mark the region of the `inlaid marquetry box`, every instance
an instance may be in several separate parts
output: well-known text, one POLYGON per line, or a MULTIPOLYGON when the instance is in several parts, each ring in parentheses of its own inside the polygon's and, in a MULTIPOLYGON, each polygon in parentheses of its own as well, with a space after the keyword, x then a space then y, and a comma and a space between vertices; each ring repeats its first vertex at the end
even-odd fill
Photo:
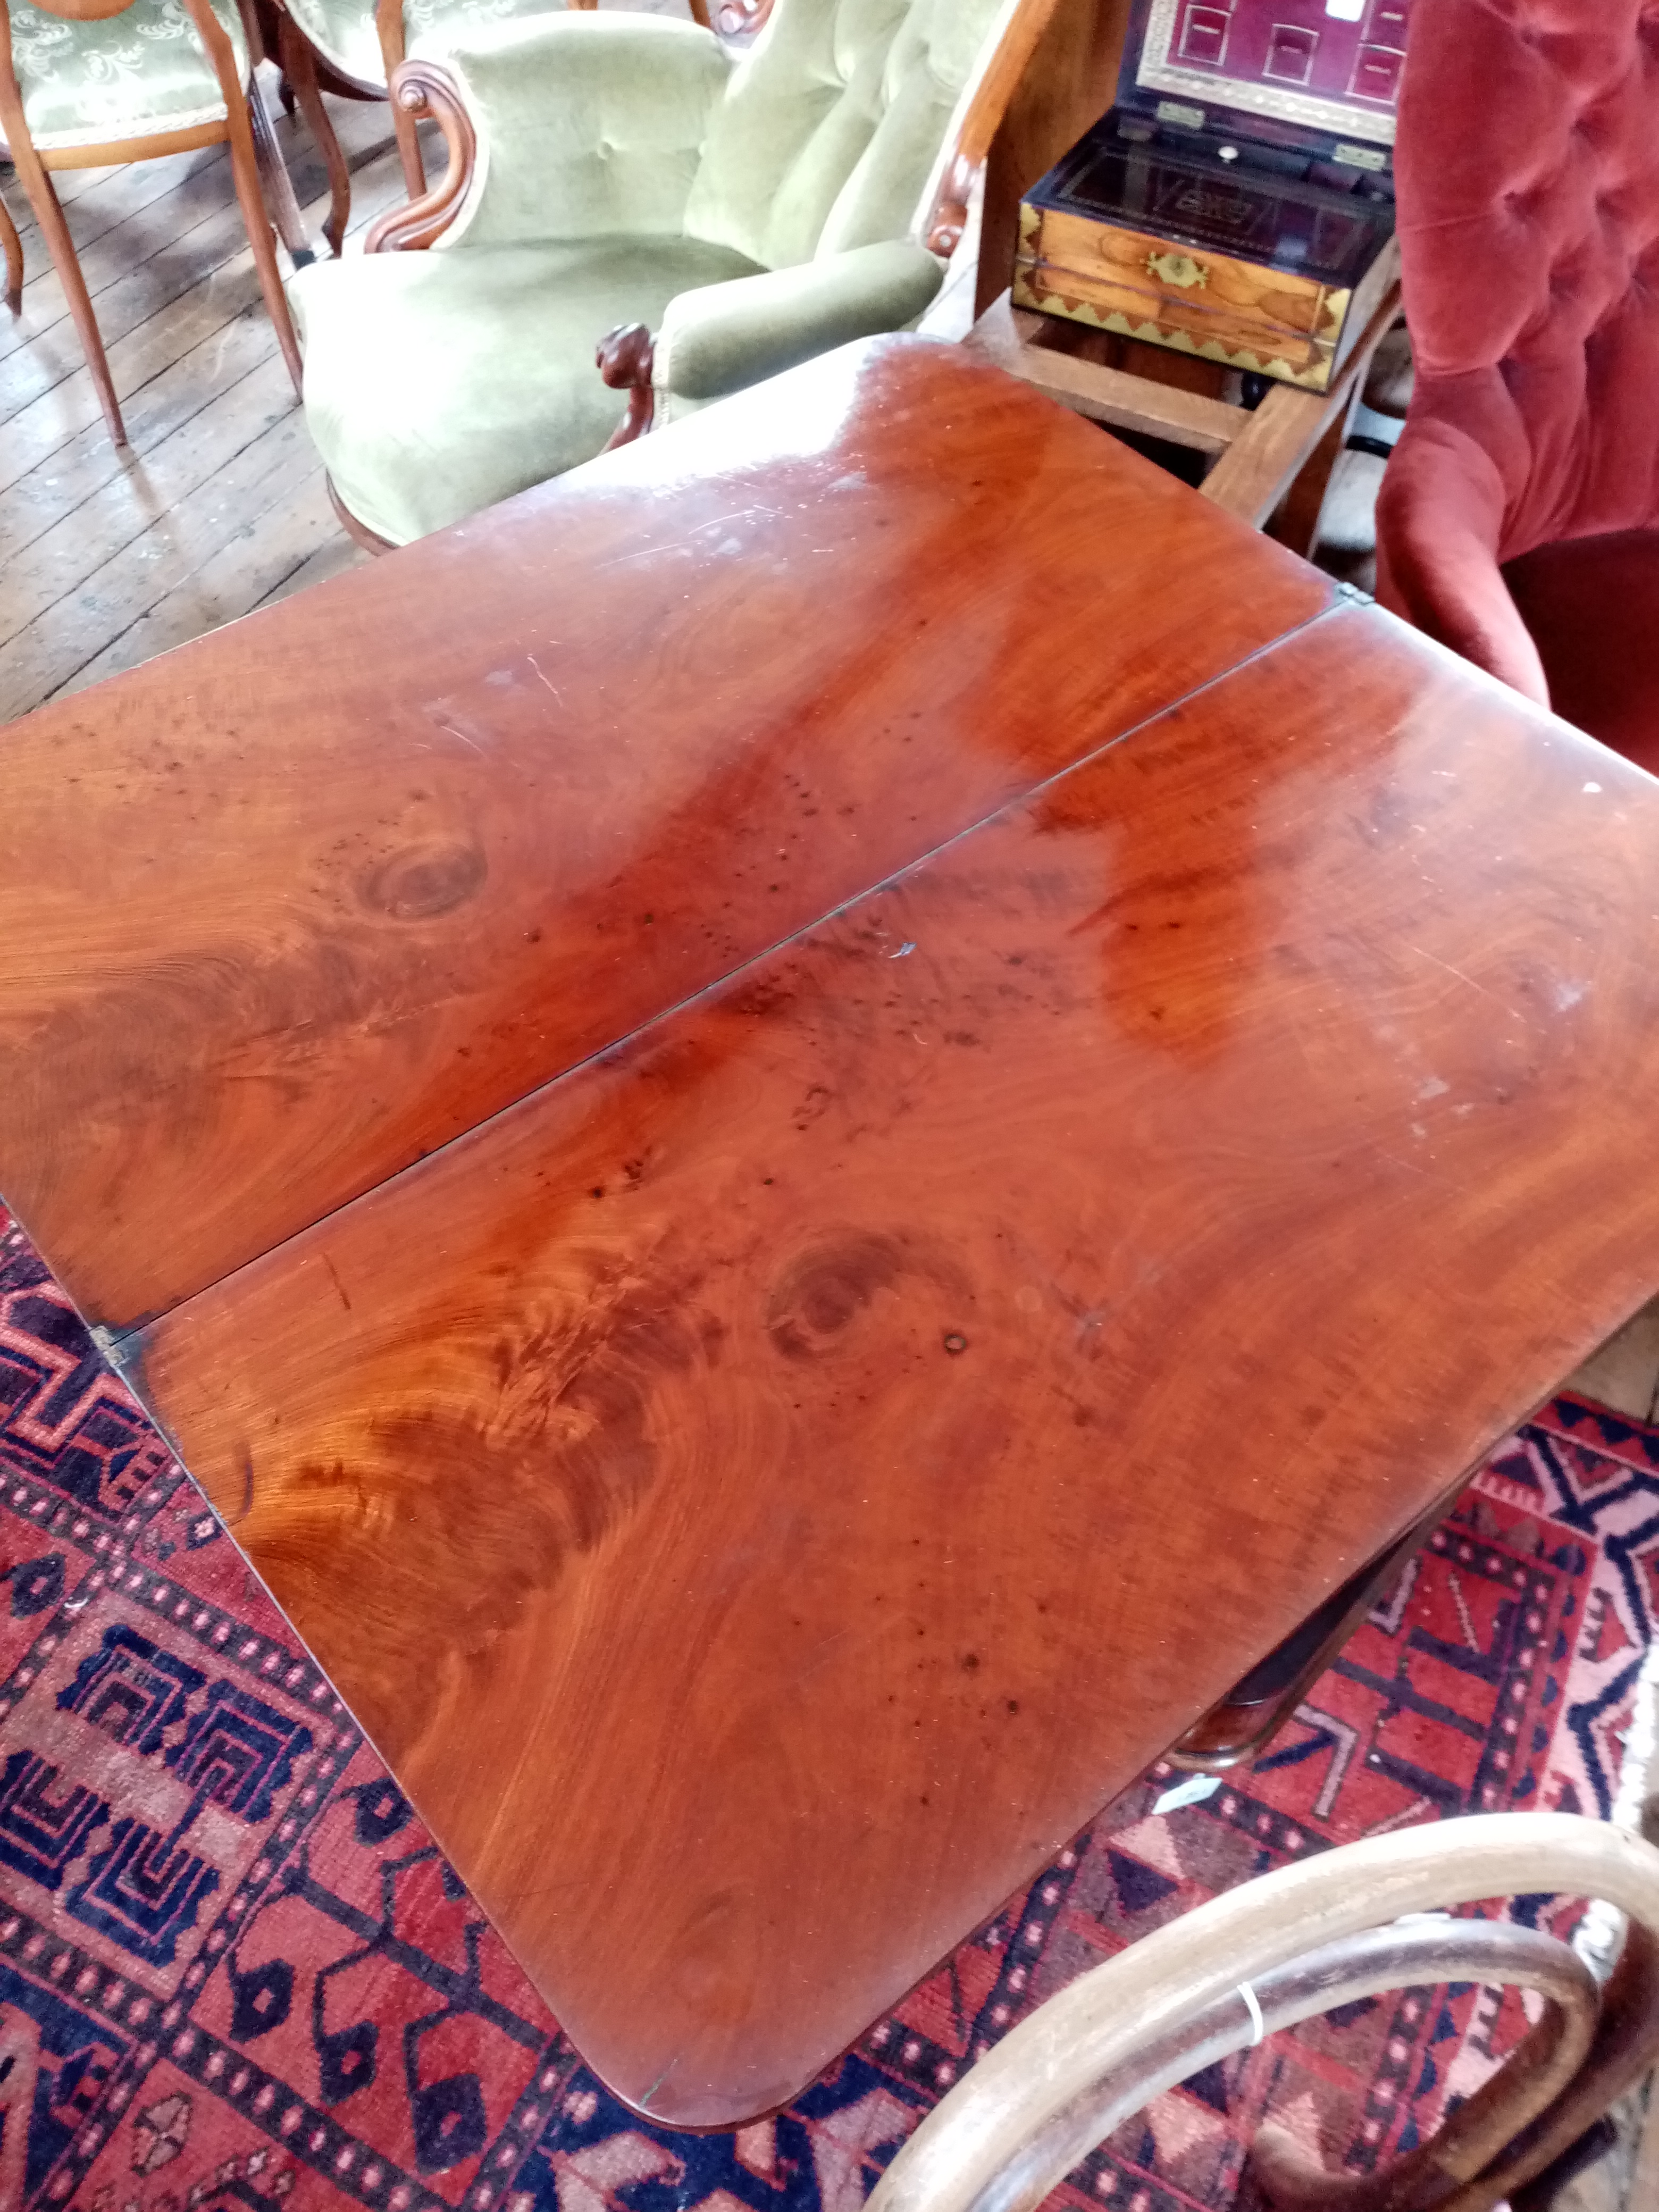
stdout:
POLYGON ((1390 154, 1407 0, 1142 0, 1133 19, 1116 105, 1024 199, 1012 295, 1015 304, 1321 391, 1365 326, 1397 272, 1390 154))

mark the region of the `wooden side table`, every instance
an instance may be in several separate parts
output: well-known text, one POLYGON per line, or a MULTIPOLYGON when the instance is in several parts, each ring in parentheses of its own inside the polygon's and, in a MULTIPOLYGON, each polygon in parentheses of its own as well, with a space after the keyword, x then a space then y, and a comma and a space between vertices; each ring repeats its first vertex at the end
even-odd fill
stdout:
POLYGON ((1323 395, 1277 383, 1253 410, 1221 393, 1241 384, 1236 373, 1014 307, 1006 291, 984 312, 963 343, 970 350, 1095 422, 1194 451, 1211 459, 1200 488, 1204 495, 1301 554, 1312 550, 1324 496, 1377 345, 1400 317, 1400 292, 1395 284, 1323 395))

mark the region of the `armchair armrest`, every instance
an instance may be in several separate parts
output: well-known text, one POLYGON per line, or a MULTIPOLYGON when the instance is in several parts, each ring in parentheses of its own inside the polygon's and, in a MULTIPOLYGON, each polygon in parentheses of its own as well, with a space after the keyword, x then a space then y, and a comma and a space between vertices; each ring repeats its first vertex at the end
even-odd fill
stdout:
POLYGON ((848 342, 902 328, 925 312, 940 287, 944 270, 933 255, 909 241, 887 241, 850 250, 799 265, 734 279, 684 293, 670 303, 656 340, 652 381, 659 399, 701 403, 732 393, 848 342))
POLYGON ((459 209, 441 243, 490 243, 678 234, 709 118, 733 64, 713 33, 690 23, 638 14, 566 13, 515 20, 473 34, 446 57, 446 66, 477 135, 476 157, 459 209))
POLYGON ((1505 583, 1498 558, 1506 499, 1498 466, 1489 453, 1458 426, 1425 413, 1407 425, 1389 464, 1377 503, 1378 599, 1389 610, 1540 705, 1549 705, 1548 686, 1538 651, 1505 583))

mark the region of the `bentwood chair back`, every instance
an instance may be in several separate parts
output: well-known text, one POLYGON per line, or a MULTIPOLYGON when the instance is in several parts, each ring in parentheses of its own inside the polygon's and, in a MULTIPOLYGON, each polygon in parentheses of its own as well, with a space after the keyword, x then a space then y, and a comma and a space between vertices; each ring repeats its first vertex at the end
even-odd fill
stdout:
MULTIPOLYGON (((337 255, 342 247, 350 206, 350 174, 322 98, 323 91, 354 99, 387 99, 391 73, 408 57, 441 58, 472 33, 516 16, 544 14, 566 0, 269 0, 276 21, 276 59, 328 169, 331 208, 323 232, 337 255)), ((392 116, 406 184, 412 197, 425 191, 424 168, 412 113, 394 103, 392 116)), ((702 27, 709 25, 706 0, 687 0, 690 15, 702 27)), ((599 0, 567 0, 571 8, 592 11, 599 0)))
MULTIPOLYGON (((111 433, 118 445, 125 443, 125 428, 95 316, 51 175, 56 170, 137 161, 222 143, 226 145, 263 295, 296 387, 301 375, 298 347, 284 293, 258 167, 252 69, 255 45, 234 0, 0 0, 0 131, 57 268, 111 433)), ((6 238, 9 305, 21 304, 21 263, 14 236, 6 238)), ((303 249, 297 231, 287 242, 303 249)))
POLYGON ((1279 2212, 1492 2212, 1507 2200, 1519 2212, 1542 2203, 1550 2172, 1613 2101, 1639 2082, 1659 2053, 1659 1850, 1628 1829, 1569 1814, 1479 1814, 1342 1845, 1240 1886, 1158 1929, 1048 2000, 992 2049, 925 2119, 872 2194, 866 2212, 1030 2212, 1085 2155, 1158 2094, 1281 2028, 1387 1990, 1468 1979, 1531 1988, 1545 1998, 1542 2016, 1497 2075, 1450 2112, 1431 2140, 1369 2176, 1330 2172, 1282 2126, 1264 2126, 1250 2154, 1257 2189, 1279 2212), (1423 1917, 1441 1908, 1537 1892, 1599 1899, 1629 1918, 1623 1950, 1604 1988, 1575 1950, 1534 1929, 1484 1919, 1423 1917))

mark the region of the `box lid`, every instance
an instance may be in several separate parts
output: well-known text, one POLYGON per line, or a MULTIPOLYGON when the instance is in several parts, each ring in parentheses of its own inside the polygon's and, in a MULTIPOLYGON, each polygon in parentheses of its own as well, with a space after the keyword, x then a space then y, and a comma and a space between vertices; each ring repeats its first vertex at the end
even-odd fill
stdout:
POLYGON ((1273 175, 1243 161, 1231 167, 1220 162, 1212 149, 1139 144, 1121 134, 1121 111, 1115 110, 1099 122, 1025 198, 1032 209, 1054 210, 1142 231, 1158 238, 1279 269, 1337 289, 1357 284, 1394 230, 1392 199, 1331 189, 1308 178, 1273 175))
POLYGON ((1211 124, 1300 144, 1328 158, 1393 146, 1411 0, 1135 0, 1118 89, 1118 105, 1194 131, 1211 124))

